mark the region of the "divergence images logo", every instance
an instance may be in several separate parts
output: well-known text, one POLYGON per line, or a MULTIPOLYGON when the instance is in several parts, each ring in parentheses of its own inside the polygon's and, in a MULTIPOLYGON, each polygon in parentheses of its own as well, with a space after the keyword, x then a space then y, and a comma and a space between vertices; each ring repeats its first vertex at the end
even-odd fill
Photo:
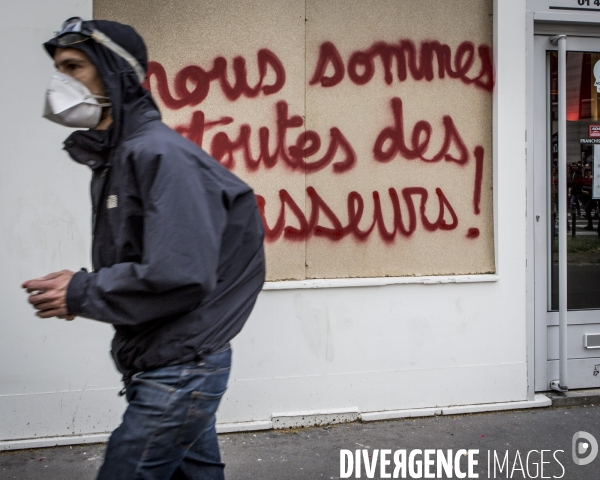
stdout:
POLYGON ((598 454, 598 443, 592 435, 583 431, 581 431, 574 434, 572 442, 572 453, 574 464, 582 466, 592 463, 598 454))

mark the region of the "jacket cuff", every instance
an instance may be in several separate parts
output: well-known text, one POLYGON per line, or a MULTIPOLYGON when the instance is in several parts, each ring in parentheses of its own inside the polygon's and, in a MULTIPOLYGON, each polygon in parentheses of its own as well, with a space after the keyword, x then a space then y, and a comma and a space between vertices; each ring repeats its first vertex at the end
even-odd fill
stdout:
POLYGON ((85 299, 90 273, 82 269, 82 270, 74 274, 69 283, 67 289, 66 303, 68 313, 72 315, 77 315, 82 313, 82 306, 85 299))

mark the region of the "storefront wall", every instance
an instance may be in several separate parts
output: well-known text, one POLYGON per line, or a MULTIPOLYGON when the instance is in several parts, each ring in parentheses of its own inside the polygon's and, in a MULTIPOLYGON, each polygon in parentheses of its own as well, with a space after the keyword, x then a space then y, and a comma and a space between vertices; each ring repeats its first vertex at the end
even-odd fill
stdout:
MULTIPOLYGON (((289 114, 305 116, 306 128, 320 132, 325 152, 330 127, 336 126, 356 150, 357 166, 336 177, 325 169, 310 173, 274 168, 259 178, 249 171, 238 172, 265 198, 266 222, 274 229, 279 191, 285 188, 310 218, 310 200, 299 200, 311 186, 341 219, 349 191, 358 191, 365 199, 379 187, 382 199, 392 185, 384 183, 389 177, 401 187, 422 187, 430 191, 427 212, 437 212, 436 186, 442 190, 457 214, 459 228, 414 234, 418 242, 403 244, 404 263, 384 240, 362 243, 346 237, 337 243, 307 235, 298 242, 286 242, 285 233, 267 245, 271 276, 244 331, 233 341, 234 363, 230 385, 219 412, 219 424, 255 423, 264 426, 287 415, 358 413, 532 400, 526 310, 525 49, 525 4, 517 0, 493 3, 493 39, 472 38, 475 44, 493 45, 495 86, 488 92, 438 79, 421 85, 408 83, 384 94, 375 89, 355 94, 352 86, 340 82, 339 91, 308 87, 322 43, 330 39, 345 60, 356 46, 334 31, 327 36, 327 23, 311 32, 309 8, 320 9, 322 2, 302 2, 298 14, 307 16, 307 25, 298 25, 298 52, 265 44, 283 60, 287 80, 281 98, 242 100, 231 109, 234 119, 245 111, 274 111, 277 100, 288 102, 289 114), (433 126, 432 146, 445 114, 452 116, 472 159, 464 169, 449 162, 439 163, 423 174, 413 162, 400 174, 366 164, 370 144, 358 139, 363 127, 372 136, 393 124, 389 97, 423 102, 423 90, 442 102, 445 95, 453 98, 446 109, 405 108, 408 124, 426 119, 433 126), (473 181, 476 145, 486 151, 479 215, 473 211, 473 181), (362 126, 352 121, 367 95, 377 103, 362 126), (455 187, 470 178, 468 195, 455 187), (482 244, 461 242, 478 240, 468 227, 476 227, 482 244), (306 52, 306 61, 295 66, 293 59, 306 52), (346 103, 355 110, 338 109, 346 103), (329 185, 333 196, 324 198, 329 185)), ((121 383, 108 355, 112 327, 81 319, 71 322, 36 319, 18 286, 23 280, 59 269, 89 266, 89 172, 70 161, 60 148, 66 130, 40 118, 43 93, 53 66, 39 46, 64 19, 75 14, 89 19, 113 2, 61 1, 58 6, 31 0, 8 6, 0 32, 6 46, 17 33, 21 41, 18 49, 8 50, 11 66, 1 80, 6 103, 1 118, 4 153, 0 174, 1 229, 3 332, 0 341, 0 437, 5 448, 14 448, 16 439, 101 434, 117 426, 125 404, 117 395, 121 383)), ((203 38, 199 50, 231 59, 245 48, 231 29, 223 27, 223 35, 203 38)), ((175 126, 190 120, 192 111, 169 112, 159 100, 166 121, 175 126)), ((157 55, 170 80, 183 65, 177 64, 176 52, 170 68, 168 55, 157 55)), ((439 41, 455 49, 461 35, 440 36, 439 41)), ((356 40, 369 47, 378 34, 359 33, 356 40)), ((425 34, 417 31, 396 35, 424 42, 425 34)), ((262 119, 250 117, 243 120, 256 129, 262 119)), ((228 112, 216 109, 211 121, 228 112)), ((323 221, 324 232, 337 226, 323 221)), ((147 36, 141 14, 139 31, 147 36)), ((149 39, 151 59, 156 41, 149 39)), ((125 6, 114 16, 126 15, 125 6)))

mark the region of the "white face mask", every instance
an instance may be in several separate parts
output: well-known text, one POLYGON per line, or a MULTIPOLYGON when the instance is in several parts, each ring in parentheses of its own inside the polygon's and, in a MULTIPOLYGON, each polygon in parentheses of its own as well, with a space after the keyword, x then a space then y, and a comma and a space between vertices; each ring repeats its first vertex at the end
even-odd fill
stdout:
POLYGON ((108 107, 112 104, 108 103, 99 104, 98 99, 109 99, 103 96, 93 95, 85 85, 77 80, 69 76, 59 72, 55 72, 52 76, 46 94, 45 105, 43 117, 62 125, 75 128, 93 128, 97 126, 100 121, 103 107, 108 107))

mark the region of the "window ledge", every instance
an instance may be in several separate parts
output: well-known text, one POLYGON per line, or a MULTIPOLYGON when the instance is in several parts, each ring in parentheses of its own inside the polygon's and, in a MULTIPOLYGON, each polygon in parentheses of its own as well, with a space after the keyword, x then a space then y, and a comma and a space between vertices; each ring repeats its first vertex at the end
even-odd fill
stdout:
POLYGON ((263 290, 313 289, 318 288, 370 287, 373 286, 382 286, 404 284, 418 284, 431 285, 461 283, 472 283, 495 282, 499 280, 498 274, 482 274, 480 275, 431 276, 409 277, 394 277, 360 278, 320 279, 300 280, 280 281, 266 282, 263 287, 263 290))

